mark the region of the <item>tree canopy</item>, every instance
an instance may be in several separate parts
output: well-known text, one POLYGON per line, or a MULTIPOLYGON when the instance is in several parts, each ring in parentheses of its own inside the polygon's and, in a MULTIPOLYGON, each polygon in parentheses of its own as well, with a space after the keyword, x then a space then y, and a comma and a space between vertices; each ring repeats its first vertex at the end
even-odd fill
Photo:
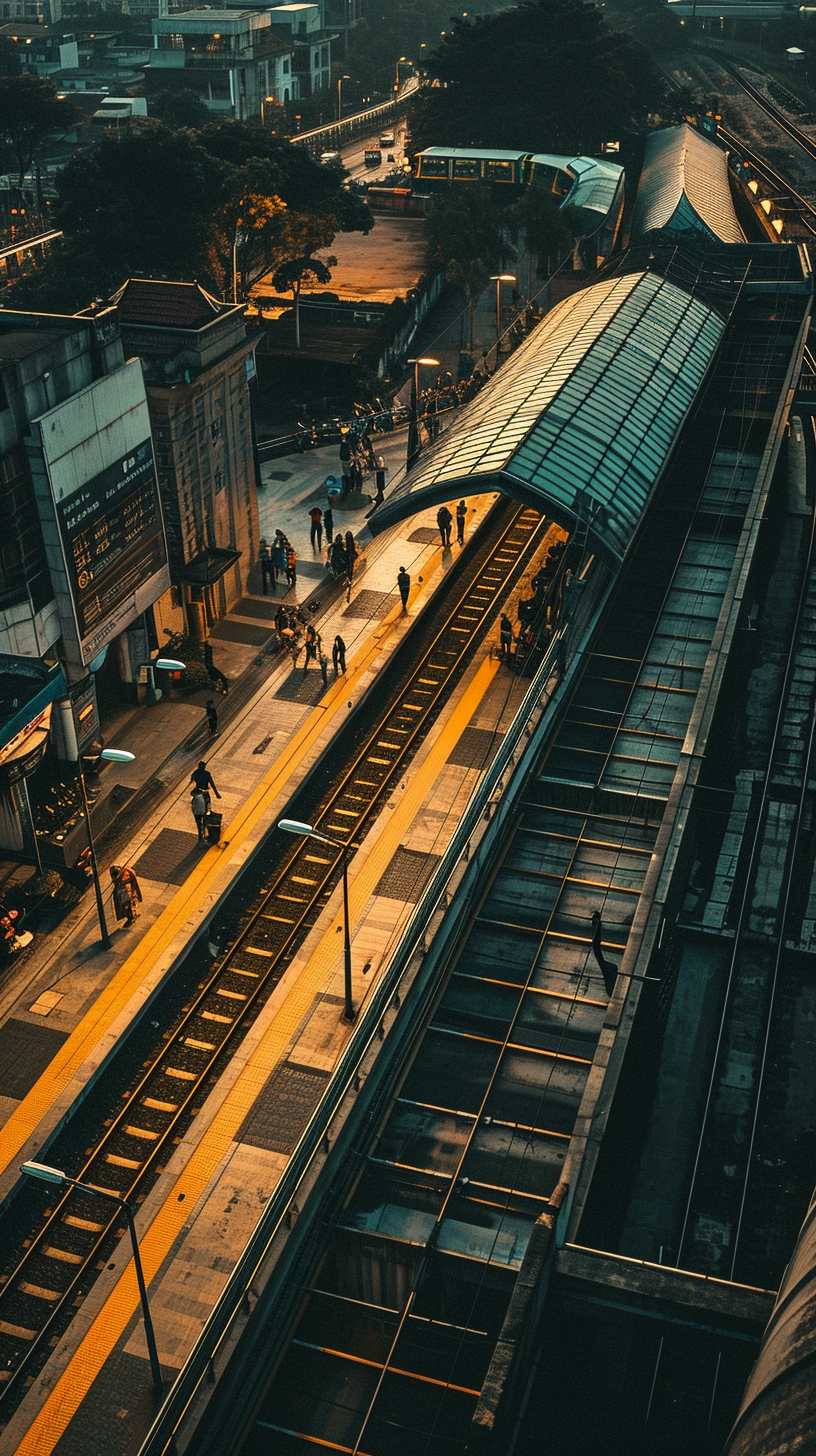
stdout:
POLYGON ((581 0, 523 0, 522 4, 495 14, 456 22, 426 66, 445 86, 426 88, 412 110, 412 131, 417 150, 434 144, 577 153, 596 151, 602 141, 614 139, 663 103, 665 87, 647 51, 629 35, 609 29, 599 8, 581 0))
POLYGON ((9 148, 17 165, 19 187, 22 191, 25 173, 31 165, 40 145, 50 133, 68 129, 76 123, 80 114, 74 104, 58 98, 53 82, 37 76, 26 74, 0 76, 0 141, 9 148))
POLYGON ((37 275, 15 285, 15 304, 70 312, 110 293, 131 275, 199 281, 224 297, 232 297, 234 247, 240 296, 264 273, 288 259, 330 244, 337 231, 370 230, 374 217, 365 204, 344 190, 340 170, 318 166, 303 149, 256 129, 226 122, 193 132, 154 122, 128 132, 105 134, 94 146, 74 156, 58 176, 56 217, 66 237, 62 248, 37 275))

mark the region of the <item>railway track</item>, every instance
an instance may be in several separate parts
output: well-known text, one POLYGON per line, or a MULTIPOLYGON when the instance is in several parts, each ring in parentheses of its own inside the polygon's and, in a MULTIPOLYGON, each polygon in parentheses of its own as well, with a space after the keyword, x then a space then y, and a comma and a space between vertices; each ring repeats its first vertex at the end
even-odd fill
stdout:
MULTIPOLYGON (((798 987, 797 958, 787 944, 799 942, 803 911, 800 892, 809 885, 813 871, 812 831, 814 754, 813 732, 816 721, 816 524, 811 519, 806 562, 796 620, 757 813, 757 824, 738 904, 719 1029, 679 1242, 676 1265, 727 1279, 744 1278, 772 1287, 780 1275, 754 1254, 750 1271, 740 1265, 746 1209, 752 1201, 755 1172, 774 1163, 780 1127, 789 1115, 783 1095, 775 1116, 762 1117, 778 1001, 786 998, 788 981, 798 987), (778 899, 771 893, 778 883, 778 899)), ((808 1189, 813 1176, 807 1169, 808 1189)), ((774 1196, 765 1186, 765 1198, 774 1196)))
MULTIPOLYGON (((310 840, 282 857, 273 868, 241 931, 145 1062, 142 1075, 124 1092, 118 1113, 86 1137, 96 1139, 79 1168, 66 1168, 71 1176, 130 1201, 141 1199, 205 1096, 330 894, 343 860, 372 819, 382 799, 433 722, 474 643, 484 631, 516 575, 546 530, 546 522, 531 509, 503 502, 493 520, 493 540, 479 542, 464 575, 464 589, 432 627, 433 636, 373 727, 364 733, 311 815, 313 823, 344 846, 340 851, 310 840)), ((13 1258, 0 1286, 0 1421, 6 1421, 81 1303, 103 1262, 119 1214, 108 1217, 98 1199, 74 1189, 57 1198, 19 1257, 13 1258)))

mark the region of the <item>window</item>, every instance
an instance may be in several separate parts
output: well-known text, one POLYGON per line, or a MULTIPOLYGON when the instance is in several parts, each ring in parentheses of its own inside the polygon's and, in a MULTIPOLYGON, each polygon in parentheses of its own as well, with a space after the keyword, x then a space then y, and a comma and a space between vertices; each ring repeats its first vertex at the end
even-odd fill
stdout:
POLYGON ((220 423, 217 421, 213 421, 210 427, 211 437, 213 442, 217 441, 220 435, 220 423))
POLYGON ((288 75, 290 72, 290 58, 286 57, 283 61, 283 74, 288 75))
POLYGON ((222 471, 215 471, 215 484, 216 494, 222 491, 224 487, 224 479, 222 471))
POLYGON ((419 175, 423 178, 436 179, 447 179, 449 175, 449 158, 427 157, 422 156, 420 160, 420 171, 419 175))
POLYGON ((514 164, 508 161, 487 160, 485 163, 485 179, 495 182, 513 183, 514 179, 514 164))
POLYGON ((460 159, 454 159, 453 166, 453 176, 455 180, 476 180, 480 178, 481 172, 481 163, 479 159, 460 159))

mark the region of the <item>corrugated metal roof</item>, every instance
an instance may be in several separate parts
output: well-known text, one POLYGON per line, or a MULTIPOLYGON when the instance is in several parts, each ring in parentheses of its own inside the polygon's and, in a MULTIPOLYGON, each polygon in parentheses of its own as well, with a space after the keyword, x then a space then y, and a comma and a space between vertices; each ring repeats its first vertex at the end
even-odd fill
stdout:
POLYGON ((654 133, 648 137, 632 227, 633 238, 660 228, 682 233, 695 232, 726 243, 742 243, 745 238, 735 215, 728 178, 726 153, 686 123, 654 133))
POLYGON ((564 522, 586 519, 597 550, 621 560, 723 333, 724 321, 714 309, 656 274, 641 272, 598 283, 559 304, 506 364, 378 513, 378 525, 404 517, 409 500, 413 511, 456 494, 500 485, 564 522))

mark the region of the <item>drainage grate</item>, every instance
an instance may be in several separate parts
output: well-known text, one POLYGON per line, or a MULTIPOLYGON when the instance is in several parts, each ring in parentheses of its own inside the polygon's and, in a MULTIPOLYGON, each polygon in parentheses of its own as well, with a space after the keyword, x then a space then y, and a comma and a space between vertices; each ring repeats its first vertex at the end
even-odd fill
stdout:
POLYGON ((327 1071, 286 1063, 272 1073, 238 1134, 238 1141, 281 1154, 292 1154, 305 1125, 324 1092, 329 1076, 327 1071))
POLYGON ((345 617, 362 617, 367 619, 383 617, 393 602, 393 597, 388 593, 362 589, 341 614, 345 617))
POLYGON ((396 852, 388 868, 375 888, 375 894, 395 899, 408 904, 417 903, 428 881, 440 860, 440 856, 429 853, 425 853, 400 847, 396 852))
POLYGON ((489 730, 471 727, 466 727, 447 759, 447 763, 468 768, 486 768, 492 760, 502 740, 503 735, 489 730))
POLYGON ((181 885, 200 857, 201 849, 197 834, 171 829, 163 829, 132 867, 136 874, 155 881, 181 885))

